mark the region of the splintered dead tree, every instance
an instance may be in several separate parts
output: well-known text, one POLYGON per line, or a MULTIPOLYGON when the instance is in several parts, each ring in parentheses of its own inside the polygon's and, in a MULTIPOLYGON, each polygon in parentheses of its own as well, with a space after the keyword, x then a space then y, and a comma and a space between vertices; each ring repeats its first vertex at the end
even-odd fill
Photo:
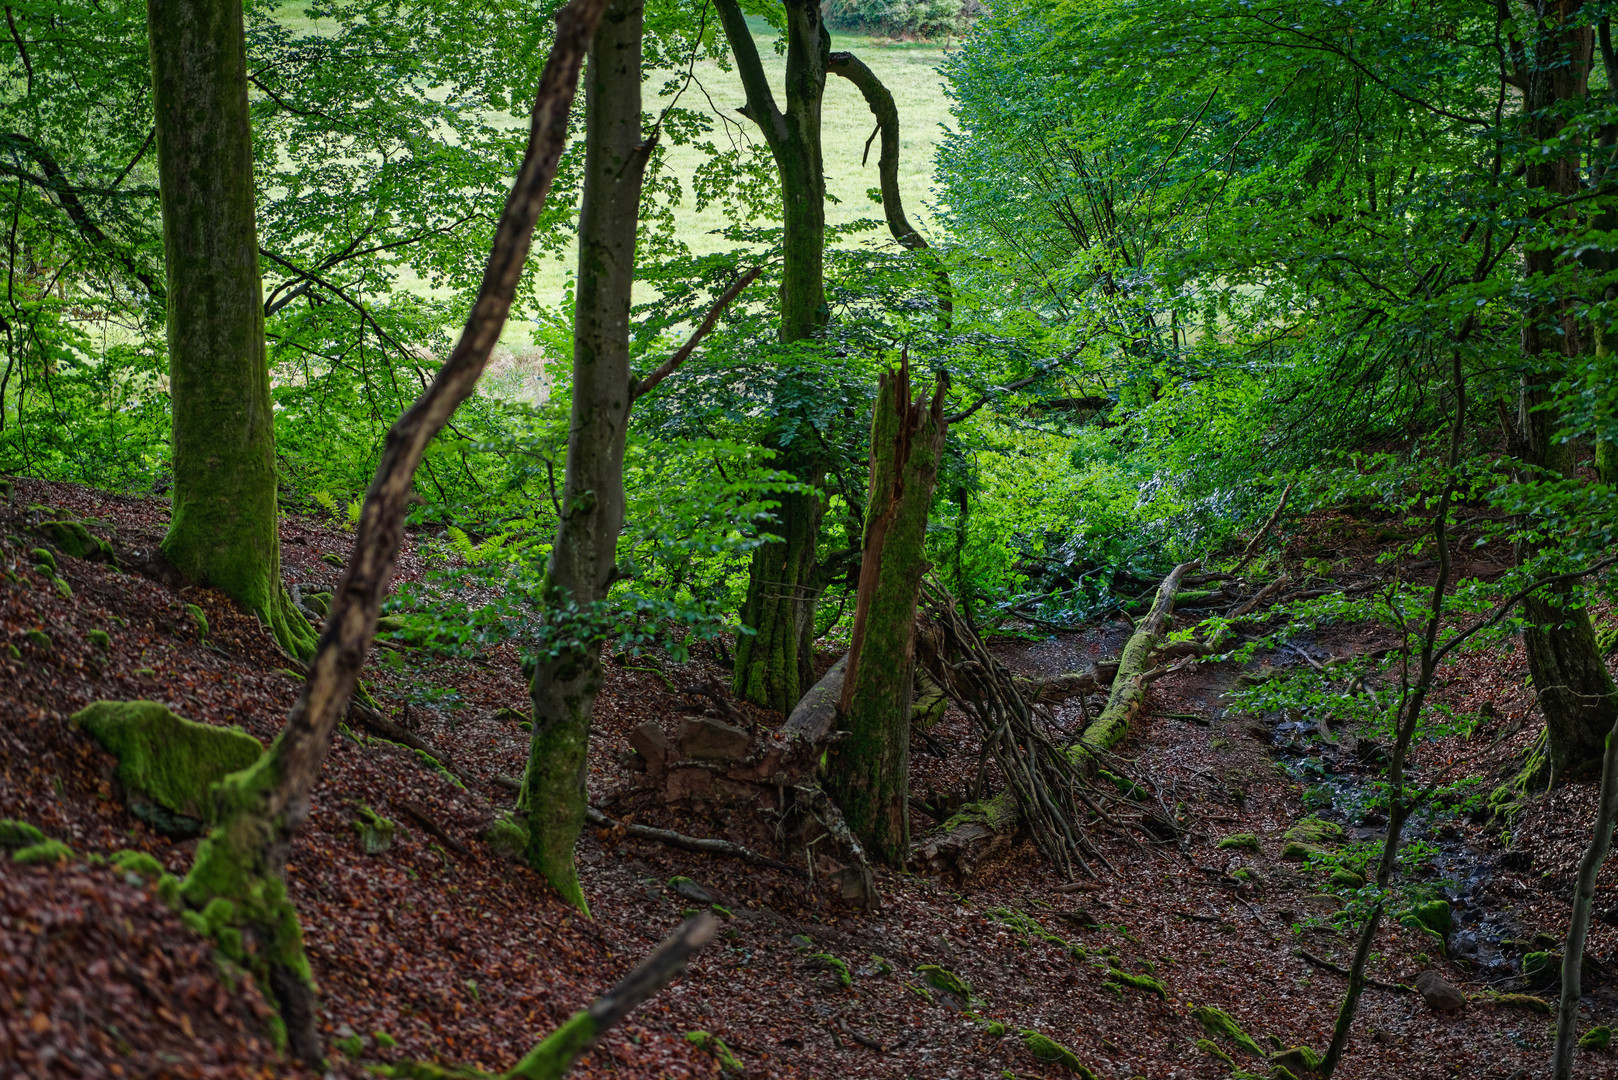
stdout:
POLYGON ((396 566, 412 477, 424 450, 474 388, 505 323, 528 252, 535 221, 544 204, 562 152, 580 67, 607 0, 575 0, 558 12, 556 38, 540 80, 525 157, 500 218, 478 296, 457 344, 431 385, 389 430, 379 466, 362 506, 352 552, 337 589, 303 689, 278 739, 257 764, 222 781, 215 790, 216 824, 198 847, 196 861, 180 889, 185 903, 231 924, 255 973, 274 996, 287 1030, 290 1051, 300 1060, 315 1065, 323 1059, 312 979, 302 946, 300 922, 286 891, 285 870, 293 837, 308 816, 312 794, 333 735, 373 641, 377 616, 396 566))
POLYGON ((275 443, 255 222, 255 197, 241 0, 150 0, 148 13, 155 127, 164 241, 172 434, 173 483, 170 525, 160 550, 171 565, 190 580, 222 590, 265 623, 283 649, 303 660, 314 652, 314 631, 293 605, 282 584, 277 513, 275 443))
POLYGON ((896 371, 882 374, 872 419, 868 510, 854 620, 838 709, 840 727, 847 733, 828 758, 828 789, 851 828, 878 857, 893 865, 903 865, 909 844, 908 773, 917 605, 923 577, 929 568, 925 550, 925 532, 948 426, 942 409, 949 378, 940 372, 930 400, 924 395, 912 401, 907 357, 896 371))

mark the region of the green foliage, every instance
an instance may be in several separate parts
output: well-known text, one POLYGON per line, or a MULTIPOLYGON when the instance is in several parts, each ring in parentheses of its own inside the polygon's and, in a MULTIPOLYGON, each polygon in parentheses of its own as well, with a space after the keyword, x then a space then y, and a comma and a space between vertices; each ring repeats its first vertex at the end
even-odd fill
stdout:
POLYGON ((899 37, 933 38, 960 33, 969 28, 974 17, 984 9, 975 0, 830 0, 823 8, 828 25, 841 29, 899 37))

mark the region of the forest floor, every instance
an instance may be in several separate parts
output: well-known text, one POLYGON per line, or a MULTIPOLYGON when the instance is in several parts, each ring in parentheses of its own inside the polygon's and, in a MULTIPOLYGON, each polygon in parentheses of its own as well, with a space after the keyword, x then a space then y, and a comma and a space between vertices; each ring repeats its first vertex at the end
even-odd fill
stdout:
MULTIPOLYGON (((1233 1064, 1204 1050, 1192 1005, 1221 1007, 1266 1049, 1326 1045, 1345 980, 1316 961, 1347 963, 1353 942, 1330 918, 1343 902, 1316 869, 1280 858, 1285 830, 1312 811, 1345 826, 1350 840, 1376 840, 1376 815, 1355 807, 1370 775, 1341 733, 1329 744, 1285 716, 1245 715, 1220 699, 1240 676, 1234 665, 1204 663, 1154 684, 1146 715, 1123 753, 1164 792, 1188 830, 1181 843, 1153 844, 1103 832, 1095 836, 1116 871, 1067 889, 1028 841, 965 882, 880 870, 881 910, 856 912, 802 877, 587 829, 578 856, 592 919, 571 912, 527 869, 502 860, 478 836, 513 800, 495 778, 520 774, 527 752, 525 687, 509 644, 470 664, 406 649, 405 663, 368 670, 366 682, 386 713, 448 756, 466 789, 403 748, 355 734, 338 737, 289 868, 337 1076, 368 1076, 365 1066, 415 1057, 501 1070, 650 951, 693 903, 669 882, 687 876, 724 908, 725 928, 682 977, 615 1030, 579 1065, 577 1076, 651 1078, 719 1075, 727 1064, 685 1037, 695 1030, 719 1035, 735 1055, 726 1075, 798 1077, 1057 1077, 1071 1073, 1035 1059, 1017 1032, 1038 1031, 1066 1045, 1103 1080, 1186 1080, 1269 1073, 1269 1062, 1220 1039, 1233 1064), (354 827, 364 805, 399 823, 392 849, 367 856, 354 827), (969 1001, 928 985, 919 967, 938 964, 970 984, 969 1001), (1161 980, 1163 997, 1109 979, 1113 967, 1161 980), (1257 850, 1216 847, 1241 832, 1257 837, 1257 850)), ((177 587, 112 565, 60 557, 57 574, 73 595, 33 568, 39 519, 72 515, 111 542, 126 568, 149 562, 166 523, 165 503, 19 479, 12 505, 0 507, 0 565, 18 580, 0 583, 0 639, 19 655, 0 659, 0 817, 27 821, 86 857, 139 848, 183 875, 197 843, 168 841, 131 815, 112 780, 114 761, 68 720, 93 700, 156 699, 195 721, 239 725, 266 743, 275 736, 300 685, 257 622, 210 591, 177 587), (206 638, 185 605, 206 613, 206 638)), ((300 1076, 264 1038, 267 1007, 251 988, 232 985, 207 945, 138 878, 81 857, 55 866, 0 862, 0 1074, 7 1076, 300 1076)), ((1513 1078, 1544 1075, 1553 1020, 1490 996, 1524 989, 1520 956, 1559 943, 1595 790, 1576 782, 1532 803, 1504 838, 1464 813, 1422 827, 1434 851, 1413 872, 1430 893, 1451 898, 1456 920, 1445 959, 1428 932, 1385 922, 1371 974, 1397 984, 1432 966, 1471 996, 1464 1012, 1437 1015, 1415 994, 1368 989, 1341 1078, 1513 1078)), ((1446 671, 1441 704, 1494 716, 1470 732, 1416 748, 1419 776, 1478 775, 1484 792, 1510 773, 1533 733, 1520 647, 1468 654, 1446 671)), ((648 719, 672 730, 697 700, 672 688, 725 678, 711 659, 680 667, 646 657, 610 662, 590 748, 591 800, 609 803, 634 780, 626 760, 627 733, 648 719)), ((1618 1022, 1618 876, 1603 874, 1587 964, 1586 1024, 1618 1022)), ((1074 671, 1119 646, 1120 624, 995 646, 1018 672, 1074 671)), ((334 585, 350 538, 310 519, 284 520, 284 573, 307 591, 334 585)), ((947 757, 916 747, 916 790, 962 791, 977 772, 977 743, 966 718, 951 710, 931 734, 947 757)), ((1342 579, 1376 573, 1370 526, 1318 518, 1291 539, 1287 561, 1330 552, 1342 579)), ((1385 645, 1373 627, 1338 625, 1249 664, 1249 676, 1385 645)), ((639 820, 697 835, 756 835, 753 826, 696 803, 639 820)), ((1618 1054, 1580 1052, 1576 1076, 1618 1076, 1618 1054)), ((1081 701, 1057 709, 1055 723, 1079 729, 1081 701)), ((401 559, 402 578, 422 573, 414 547, 401 559)))

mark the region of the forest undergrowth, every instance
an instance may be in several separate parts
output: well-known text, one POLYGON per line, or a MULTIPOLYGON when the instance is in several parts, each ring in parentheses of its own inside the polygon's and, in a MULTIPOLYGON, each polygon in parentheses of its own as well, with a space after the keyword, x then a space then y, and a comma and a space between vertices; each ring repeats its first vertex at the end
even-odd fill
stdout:
MULTIPOLYGON (((1378 748, 1351 730, 1308 730, 1281 711, 1250 711, 1224 695, 1389 644, 1385 629, 1345 623, 1300 631, 1242 663, 1205 660, 1158 680, 1123 755, 1174 809, 1182 839, 1096 834, 1115 870, 1065 885, 1025 837, 966 880, 877 869, 880 910, 853 910, 828 882, 635 838, 618 827, 586 829, 577 858, 594 919, 585 918, 481 837, 513 801, 509 781, 526 759, 526 688, 510 644, 465 661, 389 642, 405 663, 369 665, 362 678, 379 711, 440 755, 448 770, 349 717, 288 868, 337 1075, 365 1076, 373 1065, 433 1058, 500 1071, 637 961, 696 907, 719 913, 722 933, 664 993, 611 1033, 578 1067, 578 1076, 1059 1077, 1082 1067, 1110 1080, 1266 1075, 1294 1046, 1321 1049, 1329 1038, 1353 941, 1333 918, 1351 891, 1333 887, 1377 824, 1344 799, 1378 748), (1304 860, 1287 850, 1313 821, 1304 860)), ((8 692, 0 702, 0 817, 28 823, 69 849, 33 865, 0 859, 6 1055, 16 1075, 295 1076, 268 1038, 270 1008, 194 926, 164 905, 155 868, 183 875, 197 842, 166 837, 131 810, 110 758, 69 718, 95 699, 152 699, 206 725, 237 725, 265 743, 279 730, 300 681, 264 629, 217 593, 143 574, 167 521, 163 500, 122 498, 71 485, 18 480, 3 516, 5 582, 0 588, 8 692), (109 562, 59 556, 53 575, 36 570, 40 520, 79 519, 112 546, 109 562)), ((1424 847, 1407 872, 1423 897, 1448 900, 1442 946, 1422 924, 1383 923, 1344 1077, 1537 1076, 1554 1029, 1522 958, 1556 949, 1595 785, 1575 782, 1528 806, 1503 836, 1471 800, 1415 831, 1424 847), (1467 994, 1463 1012, 1436 1013, 1408 985, 1430 967, 1467 994)), ((706 653, 681 665, 656 652, 609 660, 590 745, 588 794, 614 820, 733 840, 784 858, 758 820, 699 797, 652 806, 637 801, 628 737, 647 720, 673 734, 682 719, 718 709, 760 730, 777 722, 763 709, 729 700, 725 671, 706 653)), ((1531 737, 1520 647, 1462 657, 1436 693, 1446 706, 1493 719, 1418 747, 1416 768, 1484 778, 1485 789, 1514 772, 1531 737)), ((1419 562, 1378 563, 1377 525, 1327 511, 1304 518, 1275 552, 1273 568, 1347 590, 1396 571, 1420 580, 1419 562)), ((933 808, 962 803, 979 761, 972 725, 953 707, 913 748, 912 790, 933 808)), ((994 652, 1018 674, 1037 677, 1075 670, 1117 651, 1128 633, 1118 618, 1072 631, 997 638, 994 652)), ((289 516, 280 523, 285 574, 307 596, 332 587, 350 537, 327 523, 289 516)), ((1618 1018, 1618 930, 1599 917, 1589 939, 1586 984, 1597 1023, 1618 1018)), ((1097 703, 1074 698, 1052 711, 1055 727, 1076 732, 1097 703)), ((1597 911, 1618 923, 1618 875, 1600 878, 1597 911)), ((1581 1052, 1578 1076, 1618 1075, 1605 1053, 1581 1052)), ((399 576, 418 578, 423 566, 408 540, 399 576)), ((917 811, 918 835, 937 826, 917 811)), ((1486 548, 1471 569, 1490 573, 1486 548)))

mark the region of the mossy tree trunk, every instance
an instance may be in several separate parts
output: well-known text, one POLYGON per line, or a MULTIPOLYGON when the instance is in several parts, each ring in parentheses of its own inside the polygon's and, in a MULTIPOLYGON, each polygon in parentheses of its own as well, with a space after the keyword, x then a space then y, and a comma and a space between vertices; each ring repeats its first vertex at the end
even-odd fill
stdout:
POLYGON ((303 952, 299 919, 286 890, 285 870, 293 836, 308 816, 311 798, 333 735, 373 642, 377 617, 397 563, 414 472, 428 443, 441 431, 456 408, 472 393, 505 324, 528 252, 534 224, 545 203, 565 142, 579 68, 607 0, 574 0, 557 14, 557 34, 539 84, 526 155, 500 218, 479 293, 458 342, 431 385, 389 430, 375 477, 362 504, 353 551, 337 589, 303 689, 277 741, 255 766, 224 778, 214 793, 216 824, 201 844, 181 894, 213 924, 240 935, 241 951, 256 974, 265 976, 280 1008, 292 1054, 313 1066, 324 1058, 316 1021, 313 979, 303 952))
MULTIPOLYGON (((1577 583, 1532 594, 1524 603, 1526 657, 1547 723, 1549 758, 1553 776, 1558 779, 1598 763, 1618 713, 1618 690, 1605 666, 1577 583)), ((1578 320, 1568 281, 1573 269, 1558 245, 1538 243, 1528 246, 1525 259, 1530 294, 1570 297, 1536 303, 1527 314, 1522 335, 1524 367, 1517 420, 1517 453, 1530 468, 1527 476, 1574 475, 1571 448, 1555 436, 1561 420, 1550 389, 1586 345, 1589 336, 1578 320)), ((1586 96, 1595 36, 1577 1, 1560 5, 1544 17, 1535 36, 1523 103, 1532 144, 1555 145, 1566 125, 1564 103, 1586 96)), ((1576 154, 1527 155, 1527 184, 1536 201, 1546 206, 1578 196, 1583 186, 1576 154)), ((1529 560, 1539 553, 1538 545, 1523 544, 1518 558, 1529 560)))
MULTIPOLYGON (((818 336, 830 317, 824 291, 825 187, 821 138, 821 109, 830 51, 830 36, 822 21, 819 0, 786 0, 787 48, 783 107, 777 105, 738 0, 715 0, 747 98, 743 113, 757 124, 773 156, 781 182, 784 226, 780 302, 780 340, 788 343, 818 336)), ((749 632, 738 636, 734 688, 739 696, 787 714, 813 681, 812 658, 813 613, 821 588, 816 555, 824 501, 816 493, 784 497, 771 531, 783 539, 760 546, 752 561, 741 623, 749 632)), ((776 465, 818 488, 825 470, 823 461, 799 439, 787 446, 776 432, 765 443, 781 451, 776 465)))
POLYGON ((555 640, 548 643, 532 681, 533 727, 530 755, 518 803, 528 831, 527 857, 568 902, 588 911, 574 867, 574 850, 587 810, 584 783, 592 709, 601 685, 602 626, 596 612, 617 575, 616 550, 626 508, 622 475, 626 430, 635 384, 629 365, 629 315, 642 177, 650 148, 641 135, 641 72, 643 0, 611 0, 591 46, 585 77, 586 151, 575 311, 572 410, 561 516, 548 570, 547 597, 555 640))
POLYGON ((168 562, 190 579, 222 590, 265 622, 283 648, 305 660, 313 653, 314 633, 287 597, 280 577, 274 432, 260 282, 242 8, 240 0, 148 0, 148 18, 167 283, 167 331, 172 409, 173 503, 169 530, 160 547, 168 562))
POLYGON ((834 747, 828 761, 828 788, 851 828, 873 853, 890 864, 902 866, 909 845, 908 774, 916 612, 922 578, 929 567, 925 550, 925 532, 948 425, 941 408, 949 380, 940 374, 931 399, 911 400, 908 362, 881 377, 872 423, 869 498, 856 609, 839 705, 840 725, 848 737, 834 747))

